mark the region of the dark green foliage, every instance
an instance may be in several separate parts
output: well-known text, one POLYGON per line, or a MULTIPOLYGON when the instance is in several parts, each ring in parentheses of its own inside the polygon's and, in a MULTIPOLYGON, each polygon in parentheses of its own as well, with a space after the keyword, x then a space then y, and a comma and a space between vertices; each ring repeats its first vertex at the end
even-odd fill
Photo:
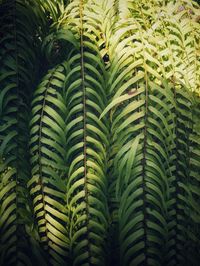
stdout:
POLYGON ((83 0, 22 1, 2 0, 0 4, 0 265, 103 265, 146 265, 170 265, 199 265, 200 255, 200 78, 200 44, 199 5, 192 1, 179 1, 83 0))

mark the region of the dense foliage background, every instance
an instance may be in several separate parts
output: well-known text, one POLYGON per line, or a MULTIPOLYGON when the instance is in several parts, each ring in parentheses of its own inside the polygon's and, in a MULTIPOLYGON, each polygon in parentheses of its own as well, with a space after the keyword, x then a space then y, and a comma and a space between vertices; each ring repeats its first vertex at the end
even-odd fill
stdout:
POLYGON ((143 265, 170 265, 199 265, 200 257, 200 74, 200 8, 196 2, 187 0, 135 0, 50 0, 0 0, 0 265, 143 265))

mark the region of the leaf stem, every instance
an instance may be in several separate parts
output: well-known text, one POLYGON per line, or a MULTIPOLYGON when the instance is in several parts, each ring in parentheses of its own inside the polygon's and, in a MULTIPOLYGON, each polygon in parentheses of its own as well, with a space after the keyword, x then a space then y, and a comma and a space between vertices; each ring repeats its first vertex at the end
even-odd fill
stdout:
MULTIPOLYGON (((81 77, 82 81, 83 101, 83 140, 84 144, 83 148, 84 158, 84 188, 85 192, 86 212, 86 225, 87 231, 86 233, 88 241, 89 243, 89 211, 88 196, 87 177, 87 147, 86 143, 87 131, 86 118, 87 120, 86 111, 86 95, 85 80, 85 76, 84 57, 84 49, 83 30, 83 0, 80 0, 80 43, 81 63, 81 77)), ((89 257, 91 257, 90 251, 90 247, 88 251, 89 253, 89 257)))

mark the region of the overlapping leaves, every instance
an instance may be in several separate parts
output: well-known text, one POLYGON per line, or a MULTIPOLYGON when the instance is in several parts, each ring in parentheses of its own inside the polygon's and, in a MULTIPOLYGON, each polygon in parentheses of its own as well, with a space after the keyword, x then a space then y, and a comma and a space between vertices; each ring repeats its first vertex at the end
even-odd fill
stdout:
POLYGON ((17 9, 8 7, 1 18, 1 46, 0 139, 1 166, 0 183, 0 196, 1 264, 6 260, 8 265, 19 263, 26 265, 30 264, 26 252, 41 264, 62 265, 144 265, 198 265, 199 259, 199 163, 199 67, 199 6, 192 1, 113 1, 74 0, 70 1, 37 1, 39 7, 34 3, 31 11, 31 1, 24 3, 18 1, 17 9), (45 68, 38 71, 46 74, 36 87, 35 47, 42 42, 40 65, 45 68), (29 103, 33 84, 36 88, 32 100, 31 118, 29 118, 29 103), (27 185, 30 192, 31 204, 27 205, 27 185), (31 161, 31 175, 27 158, 30 151, 31 161), (27 121, 30 121, 30 140, 28 134, 27 121), (30 251, 24 246, 28 243, 32 243, 30 251), (20 23, 27 17, 28 24, 20 23), (34 17, 38 17, 38 25, 34 17))

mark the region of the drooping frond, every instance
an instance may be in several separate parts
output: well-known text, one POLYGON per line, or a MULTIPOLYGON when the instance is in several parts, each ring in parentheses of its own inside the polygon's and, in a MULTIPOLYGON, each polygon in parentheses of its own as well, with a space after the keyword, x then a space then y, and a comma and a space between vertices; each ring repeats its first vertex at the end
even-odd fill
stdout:
POLYGON ((167 232, 161 228, 167 226, 166 216, 167 210, 164 204, 168 196, 168 186, 169 186, 165 172, 168 166, 168 151, 165 143, 158 143, 163 139, 163 134, 171 141, 170 137, 172 134, 169 124, 173 122, 173 116, 170 120, 171 111, 169 109, 169 117, 165 118, 166 106, 159 98, 164 97, 167 90, 170 95, 170 89, 160 77, 159 73, 156 73, 152 67, 160 64, 155 60, 152 66, 149 62, 151 47, 147 48, 147 42, 140 32, 135 32, 138 26, 136 22, 135 26, 130 24, 130 30, 132 30, 132 36, 125 38, 123 44, 119 42, 119 49, 116 45, 115 51, 121 51, 113 57, 113 69, 112 78, 117 77, 114 82, 110 81, 112 91, 115 91, 113 103, 113 115, 113 120, 112 131, 115 132, 114 137, 118 147, 118 151, 115 162, 116 176, 118 172, 117 190, 116 192, 120 201, 119 214, 119 228, 122 265, 126 265, 133 264, 137 265, 141 263, 152 265, 157 261, 162 261, 162 250, 167 232), (138 42, 128 45, 132 37, 138 42), (166 161, 166 165, 162 165, 162 158, 166 161), (120 107, 120 112, 117 111, 116 104, 120 107), (135 55, 137 50, 139 56, 135 55), (155 141, 158 145, 153 145, 155 141), (158 235, 155 240, 154 235, 158 235), (155 245, 156 241, 160 245, 155 245), (160 220, 160 226, 157 224, 160 220))
POLYGON ((199 164, 200 159, 199 148, 200 143, 199 126, 199 120, 200 116, 199 111, 199 98, 196 94, 194 97, 193 105, 191 106, 192 110, 192 123, 193 121, 192 131, 189 137, 189 144, 190 142, 189 151, 189 164, 190 168, 189 175, 189 180, 190 180, 188 197, 189 209, 189 219, 188 226, 187 235, 190 241, 187 247, 189 251, 187 256, 188 264, 197 265, 199 261, 200 256, 199 249, 199 238, 200 240, 199 231, 199 227, 200 223, 199 216, 200 209, 199 208, 199 189, 198 191, 199 184, 200 162, 199 164))
POLYGON ((69 254, 69 244, 67 227, 68 225, 68 218, 64 200, 66 189, 66 183, 65 178, 67 174, 68 168, 66 161, 66 152, 67 146, 65 134, 65 120, 67 109, 65 105, 64 92, 64 88, 66 72, 65 63, 58 65, 45 76, 35 92, 32 104, 31 134, 30 147, 31 154, 32 176, 28 184, 33 201, 33 205, 39 233, 41 246, 46 251, 48 261, 52 264, 59 264, 63 265, 69 254))
POLYGON ((108 180, 106 174, 107 167, 106 154, 107 148, 109 144, 107 137, 109 133, 108 130, 106 120, 100 122, 99 117, 106 105, 105 66, 98 49, 98 36, 88 27, 84 23, 89 14, 89 5, 80 2, 80 6, 74 6, 74 13, 78 22, 77 23, 80 47, 80 51, 76 51, 71 58, 69 62, 69 72, 67 76, 66 89, 66 99, 69 112, 66 122, 66 129, 65 129, 68 147, 67 157, 69 164, 69 170, 67 184, 67 202, 69 210, 70 230, 70 246, 73 258, 73 265, 105 265, 107 260, 107 242, 108 220, 107 189, 108 180))
POLYGON ((0 82, 1 86, 0 97, 0 156, 0 253, 0 260, 3 265, 6 260, 6 265, 30 265, 29 255, 31 255, 28 247, 30 232, 32 225, 32 216, 30 208, 30 203, 27 188, 27 183, 30 175, 30 171, 28 155, 28 135, 29 105, 30 97, 33 89, 31 85, 34 81, 36 71, 35 67, 36 61, 34 41, 27 36, 34 31, 34 27, 28 19, 27 15, 30 11, 22 1, 3 1, 0 7, 1 16, 0 31, 1 38, 0 41, 1 50, 0 55, 0 82))
MULTIPOLYGON (((172 33, 177 32, 177 24, 181 27, 187 17, 175 24, 169 25, 173 19, 169 20, 168 7, 163 7, 162 14, 156 20, 143 24, 144 20, 140 21, 139 14, 144 11, 144 16, 153 16, 150 10, 146 11, 138 6, 138 10, 128 2, 126 8, 133 11, 131 19, 131 12, 119 22, 112 37, 111 58, 110 92, 113 96, 113 100, 104 111, 102 116, 109 111, 112 121, 112 132, 114 132, 114 139, 119 151, 116 156, 115 167, 118 178, 116 192, 120 202, 119 213, 119 229, 122 265, 154 265, 186 263, 188 239, 187 226, 189 217, 188 188, 190 181, 188 180, 189 156, 188 152, 192 121, 191 116, 191 97, 187 90, 198 90, 198 82, 195 77, 199 71, 193 69, 198 61, 194 55, 198 54, 194 47, 195 38, 188 31, 184 36, 184 31, 180 29, 180 43, 175 43, 179 37, 172 33), (172 35, 167 35, 168 29, 172 35), (167 31, 163 28, 167 25, 167 31), (183 68, 189 72, 184 72, 183 68)), ((186 6, 187 12, 191 10, 186 6)), ((197 11, 192 7, 193 13, 197 11)), ((177 5, 173 10, 177 10, 177 5)))

